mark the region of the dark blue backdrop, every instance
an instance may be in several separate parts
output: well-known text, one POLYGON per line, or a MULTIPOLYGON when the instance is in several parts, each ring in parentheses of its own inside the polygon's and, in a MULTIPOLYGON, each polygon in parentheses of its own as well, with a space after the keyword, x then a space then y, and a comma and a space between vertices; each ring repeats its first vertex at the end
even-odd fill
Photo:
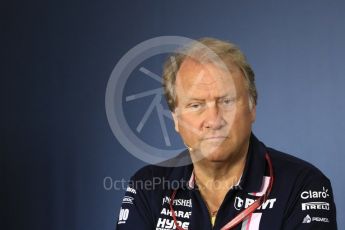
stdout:
MULTIPOLYGON (((256 135, 269 145, 309 161, 319 167, 332 180, 338 211, 338 225, 344 226, 345 199, 344 170, 345 155, 342 146, 344 142, 345 117, 345 66, 344 62, 345 44, 345 2, 321 0, 289 1, 246 1, 240 0, 207 2, 191 1, 59 1, 10 1, 1 5, 2 46, 1 89, 1 150, 0 163, 1 221, 2 229, 114 229, 123 191, 109 188, 103 184, 106 177, 115 180, 126 179, 144 163, 127 153, 114 136, 109 126, 105 110, 105 92, 108 80, 115 65, 128 50, 146 39, 164 35, 178 35, 194 38, 209 36, 230 40, 238 44, 246 54, 256 73, 259 98, 257 119, 254 129, 256 135)), ((144 126, 143 137, 162 137, 161 130, 156 126, 144 126)), ((142 103, 135 111, 145 110, 147 101, 142 103)), ((135 128, 136 122, 134 118, 128 122, 135 128)), ((143 87, 151 86, 152 82, 146 81, 143 87)), ((148 124, 156 124, 154 116, 148 124)), ((174 133, 172 126, 168 125, 169 132, 174 133)), ((172 140, 180 145, 176 135, 172 140)), ((131 84, 126 87, 131 90, 131 84)))

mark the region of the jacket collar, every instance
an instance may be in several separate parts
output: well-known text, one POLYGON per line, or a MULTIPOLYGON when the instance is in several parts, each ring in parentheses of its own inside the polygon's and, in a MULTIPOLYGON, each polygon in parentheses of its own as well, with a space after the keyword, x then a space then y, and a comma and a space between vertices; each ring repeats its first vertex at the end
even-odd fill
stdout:
POLYGON ((265 173, 266 163, 265 159, 266 147, 256 138, 254 134, 252 134, 250 139, 250 143, 248 151, 246 163, 243 174, 242 179, 240 183, 240 188, 249 193, 253 193, 261 190, 262 183, 265 173))
MULTIPOLYGON (((249 147, 245 166, 243 174, 239 183, 236 187, 249 193, 254 193, 261 190, 262 182, 265 172, 266 164, 265 159, 266 147, 252 134, 250 138, 250 143, 249 147)), ((194 183, 193 166, 191 162, 190 164, 173 168, 169 177, 170 180, 176 180, 180 181, 178 189, 194 189, 194 183)), ((188 150, 186 150, 173 159, 176 161, 176 159, 189 157, 190 158, 188 150)))

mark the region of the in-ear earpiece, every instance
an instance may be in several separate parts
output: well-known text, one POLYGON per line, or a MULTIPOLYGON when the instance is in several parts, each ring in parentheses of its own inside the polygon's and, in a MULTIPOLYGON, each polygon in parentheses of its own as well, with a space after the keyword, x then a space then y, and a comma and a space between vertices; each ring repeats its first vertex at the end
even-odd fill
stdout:
POLYGON ((192 152, 193 150, 193 148, 189 146, 185 143, 184 144, 189 151, 192 152))

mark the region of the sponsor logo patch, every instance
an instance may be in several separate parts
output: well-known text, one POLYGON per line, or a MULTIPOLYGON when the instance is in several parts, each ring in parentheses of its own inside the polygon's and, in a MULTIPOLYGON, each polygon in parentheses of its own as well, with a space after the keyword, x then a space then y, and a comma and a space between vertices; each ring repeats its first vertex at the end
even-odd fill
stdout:
POLYGON ((303 212, 305 210, 330 210, 330 206, 329 203, 325 202, 306 202, 308 203, 303 203, 301 204, 303 212))
MULTIPOLYGON (((191 215, 191 211, 174 211, 175 216, 179 218, 189 219, 191 215)), ((170 210, 167 208, 163 208, 161 212, 161 214, 165 215, 170 216, 172 217, 172 213, 171 210, 170 210)))
MULTIPOLYGON (((237 210, 241 210, 242 208, 246 208, 250 206, 251 204, 255 202, 255 199, 251 199, 249 198, 243 199, 239 197, 235 197, 234 206, 235 209, 237 210)), ((263 203, 262 204, 258 209, 258 210, 271 209, 273 208, 276 201, 276 198, 272 198, 274 199, 268 199, 263 203)))
POLYGON ((312 221, 310 216, 308 215, 305 217, 304 218, 302 223, 311 223, 311 221, 312 221))
POLYGON ((323 191, 312 191, 314 190, 303 191, 301 194, 301 198, 304 199, 325 199, 330 196, 328 192, 328 188, 327 190, 324 186, 322 190, 323 191))
MULTIPOLYGON (((192 200, 190 199, 174 199, 173 201, 173 205, 176 206, 192 207, 192 200)), ((166 204, 164 203, 170 204, 170 199, 171 201, 170 197, 166 196, 167 197, 164 197, 162 201, 162 205, 166 204)))
POLYGON ((121 208, 120 210, 118 224, 125 224, 128 218, 129 214, 129 209, 125 209, 121 208))
MULTIPOLYGON (((156 226, 156 230, 167 230, 176 229, 176 224, 175 226, 174 220, 165 218, 159 218, 156 226)), ((177 220, 178 225, 184 229, 188 229, 189 225, 189 222, 184 222, 177 220)))
POLYGON ((136 190, 130 187, 127 187, 126 191, 131 193, 136 194, 136 190))
POLYGON ((133 204, 133 202, 134 198, 129 196, 124 196, 122 203, 125 204, 133 204))
POLYGON ((302 222, 302 223, 307 224, 311 223, 312 222, 318 222, 329 223, 329 219, 325 217, 310 217, 309 213, 307 216, 305 216, 302 222))

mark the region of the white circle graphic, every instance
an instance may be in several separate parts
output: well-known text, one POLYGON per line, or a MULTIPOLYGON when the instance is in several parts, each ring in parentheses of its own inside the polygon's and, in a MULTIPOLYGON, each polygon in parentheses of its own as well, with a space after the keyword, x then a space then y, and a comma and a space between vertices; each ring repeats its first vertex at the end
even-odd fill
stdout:
MULTIPOLYGON (((173 53, 179 52, 187 55, 182 48, 192 43, 198 42, 189 38, 178 36, 162 36, 147 40, 137 45, 127 52, 114 67, 107 84, 105 98, 105 106, 107 118, 112 131, 115 136, 120 143, 130 154, 147 163, 152 164, 157 164, 165 166, 183 166, 191 163, 188 153, 177 161, 166 161, 170 158, 165 156, 174 156, 186 149, 166 149, 158 148, 147 143, 146 143, 133 132, 126 120, 123 108, 124 94, 125 85, 132 72, 144 61, 156 55, 173 53)), ((197 45, 200 45, 214 55, 216 55, 209 48, 200 43, 197 45)), ((218 58, 217 63, 224 63, 218 58)), ((162 92, 157 91, 157 95, 161 94, 162 97, 162 92)), ((163 132, 163 136, 167 135, 163 132)))

